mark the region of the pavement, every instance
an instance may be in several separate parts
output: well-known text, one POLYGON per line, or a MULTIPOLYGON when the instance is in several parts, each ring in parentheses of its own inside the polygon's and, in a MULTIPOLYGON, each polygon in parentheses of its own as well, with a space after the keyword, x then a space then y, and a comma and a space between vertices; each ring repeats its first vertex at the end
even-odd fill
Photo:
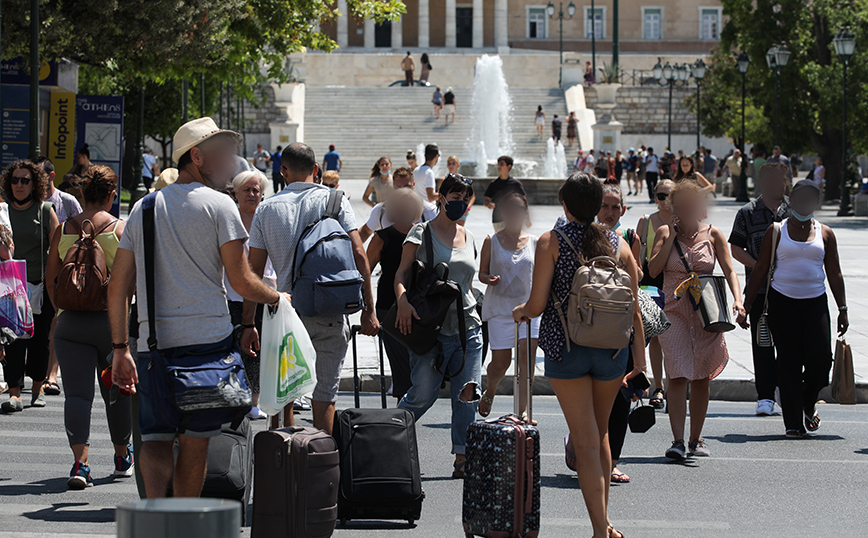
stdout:
MULTIPOLYGON (((834 229, 838 242, 849 307, 850 325, 846 338, 852 349, 859 401, 868 403, 868 219, 861 217, 836 217, 837 207, 828 205, 816 213, 816 219, 834 229)), ((738 328, 725 335, 730 358, 722 374, 712 382, 712 399, 748 401, 757 400, 753 383, 754 373, 749 332, 738 328)), ((363 390, 378 391, 379 386, 376 339, 360 336, 358 342, 360 370, 363 390)), ((732 198, 719 195, 709 209, 708 223, 720 228, 728 238, 737 211, 742 205, 732 198)), ((551 229, 557 219, 563 212, 559 206, 531 205, 530 210, 531 226, 528 232, 538 236, 551 229)), ((467 228, 472 232, 479 250, 487 234, 493 233, 491 226, 491 212, 478 201, 467 218, 467 228)), ((349 194, 359 226, 364 223, 371 209, 361 201, 366 181, 342 181, 340 187, 349 194)), ((625 201, 629 209, 622 219, 623 226, 634 227, 642 215, 656 211, 656 207, 649 203, 645 197, 627 196, 625 201)), ((342 390, 352 390, 352 362, 349 354, 344 366, 342 390)), ((542 378, 535 386, 535 394, 553 394, 547 382, 542 378)), ((512 387, 511 368, 506 377, 499 390, 508 392, 512 387)), ((744 283, 743 266, 734 261, 742 287, 744 283)), ((542 377, 543 359, 541 352, 537 358, 537 371, 542 377)), ((837 306, 829 293, 830 309, 834 316, 837 306)), ((484 291, 485 285, 476 280, 473 286, 484 291)), ((358 316, 353 316, 354 323, 358 323, 358 316)), ((385 372, 389 373, 387 360, 385 372)), ((830 397, 825 391, 821 396, 830 397)))
MULTIPOLYGON (((785 440, 780 416, 755 418, 751 403, 712 401, 704 432, 712 457, 671 464, 662 456, 671 439, 667 414, 657 412, 657 423, 647 434, 628 434, 620 467, 633 482, 611 487, 610 511, 612 522, 630 538, 654 538, 691 535, 705 538, 859 536, 868 525, 864 494, 868 486, 868 420, 861 406, 819 405, 823 423, 818 433, 804 440, 785 440)), ((83 491, 67 491, 65 486, 72 460, 63 431, 62 398, 48 396, 48 407, 0 417, 0 538, 25 537, 77 538, 115 535, 115 506, 137 499, 134 479, 111 479, 112 453, 102 404, 93 407, 90 460, 96 486, 83 491)), ((421 519, 411 528, 401 522, 351 522, 335 531, 334 537, 369 538, 411 536, 433 538, 461 536, 462 482, 451 479, 448 400, 440 399, 416 425, 425 498, 421 519)), ((541 431, 541 536, 590 536, 591 529, 575 476, 564 467, 562 438, 567 429, 554 396, 535 397, 533 409, 541 431)), ((509 397, 495 399, 494 414, 508 413, 512 404, 509 397)), ((362 395, 363 407, 379 406, 378 396, 362 395)), ((352 406, 351 393, 340 393, 338 408, 352 406)), ((299 423, 310 424, 310 412, 296 416, 299 423)), ((243 528, 238 536, 250 537, 250 528, 243 528)), ((257 421, 254 428, 263 430, 265 421, 257 421)))

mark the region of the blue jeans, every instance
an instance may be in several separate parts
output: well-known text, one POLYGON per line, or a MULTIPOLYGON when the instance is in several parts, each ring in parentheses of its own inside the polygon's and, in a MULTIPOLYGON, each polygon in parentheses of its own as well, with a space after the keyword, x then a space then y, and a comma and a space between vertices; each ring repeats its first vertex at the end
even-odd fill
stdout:
MULTIPOLYGON (((441 372, 446 371, 453 374, 461 365, 463 353, 459 335, 440 335, 439 339, 445 359, 438 372, 434 365, 439 352, 438 346, 422 356, 409 352, 412 385, 397 406, 409 410, 418 421, 437 399, 444 376, 441 372)), ((452 408, 452 421, 451 426, 452 450, 453 454, 465 454, 467 427, 474 421, 478 402, 481 396, 481 359, 482 341, 481 328, 467 330, 467 346, 464 366, 450 381, 452 408), (474 384, 474 395, 471 401, 462 400, 459 395, 467 384, 474 384)))

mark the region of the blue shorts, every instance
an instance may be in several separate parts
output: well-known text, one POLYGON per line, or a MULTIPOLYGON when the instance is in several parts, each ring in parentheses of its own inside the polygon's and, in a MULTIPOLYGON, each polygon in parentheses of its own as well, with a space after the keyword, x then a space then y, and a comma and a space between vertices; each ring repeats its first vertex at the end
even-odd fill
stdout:
MULTIPOLYGON (((178 435, 178 427, 163 422, 154 414, 153 392, 151 384, 149 368, 151 361, 149 352, 138 352, 137 369, 139 382, 136 388, 139 395, 139 426, 143 441, 173 441, 178 435)), ((197 413, 192 413, 190 422, 183 434, 195 438, 208 438, 220 435, 223 424, 202 419, 197 413)), ((232 347, 233 340, 231 335, 226 340, 213 344, 186 346, 162 351, 163 355, 180 356, 188 354, 204 354, 232 347)))
POLYGON ((556 361, 545 356, 545 377, 559 379, 575 379, 590 375, 593 379, 603 381, 610 381, 624 376, 628 358, 628 347, 620 350, 592 348, 578 345, 571 341, 569 353, 565 344, 561 351, 562 361, 556 361))

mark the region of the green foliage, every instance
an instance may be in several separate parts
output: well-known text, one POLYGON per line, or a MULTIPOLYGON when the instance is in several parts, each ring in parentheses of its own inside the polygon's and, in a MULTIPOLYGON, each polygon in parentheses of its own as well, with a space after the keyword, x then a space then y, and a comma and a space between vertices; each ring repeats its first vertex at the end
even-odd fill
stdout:
POLYGON ((775 44, 785 43, 792 52, 788 65, 780 70, 780 97, 781 144, 787 153, 806 152, 820 154, 827 166, 829 182, 828 196, 837 196, 836 184, 841 175, 841 128, 843 116, 843 64, 835 53, 832 39, 841 26, 850 26, 857 37, 856 53, 849 63, 848 100, 849 146, 860 154, 868 151, 868 131, 853 128, 868 121, 868 95, 861 90, 868 75, 868 20, 868 0, 722 0, 724 16, 728 18, 721 35, 721 46, 710 63, 702 106, 703 131, 710 136, 739 133, 741 82, 731 51, 746 51, 752 61, 747 76, 748 144, 761 143, 768 146, 773 142, 775 99, 774 72, 766 65, 765 52, 775 44))
POLYGON ((603 67, 597 69, 602 73, 598 83, 615 84, 620 82, 620 70, 618 64, 609 64, 603 61, 603 67))

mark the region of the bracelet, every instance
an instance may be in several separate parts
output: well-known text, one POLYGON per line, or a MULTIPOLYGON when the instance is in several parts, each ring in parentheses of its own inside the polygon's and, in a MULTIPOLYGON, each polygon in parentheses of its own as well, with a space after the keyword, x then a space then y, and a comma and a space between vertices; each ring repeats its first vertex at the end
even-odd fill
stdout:
POLYGON ((846 305, 842 306, 840 306, 838 310, 840 311, 838 312, 847 312, 848 310, 848 306, 846 305))
POLYGON ((280 295, 278 295, 278 299, 271 303, 268 303, 268 306, 272 307, 276 307, 279 305, 280 301, 280 295))
POLYGON ((122 343, 112 343, 112 348, 116 350, 121 349, 125 349, 129 347, 129 345, 128 341, 126 341, 122 343))
POLYGON ((240 325, 242 329, 255 329, 257 325, 253 324, 242 324, 240 325))

